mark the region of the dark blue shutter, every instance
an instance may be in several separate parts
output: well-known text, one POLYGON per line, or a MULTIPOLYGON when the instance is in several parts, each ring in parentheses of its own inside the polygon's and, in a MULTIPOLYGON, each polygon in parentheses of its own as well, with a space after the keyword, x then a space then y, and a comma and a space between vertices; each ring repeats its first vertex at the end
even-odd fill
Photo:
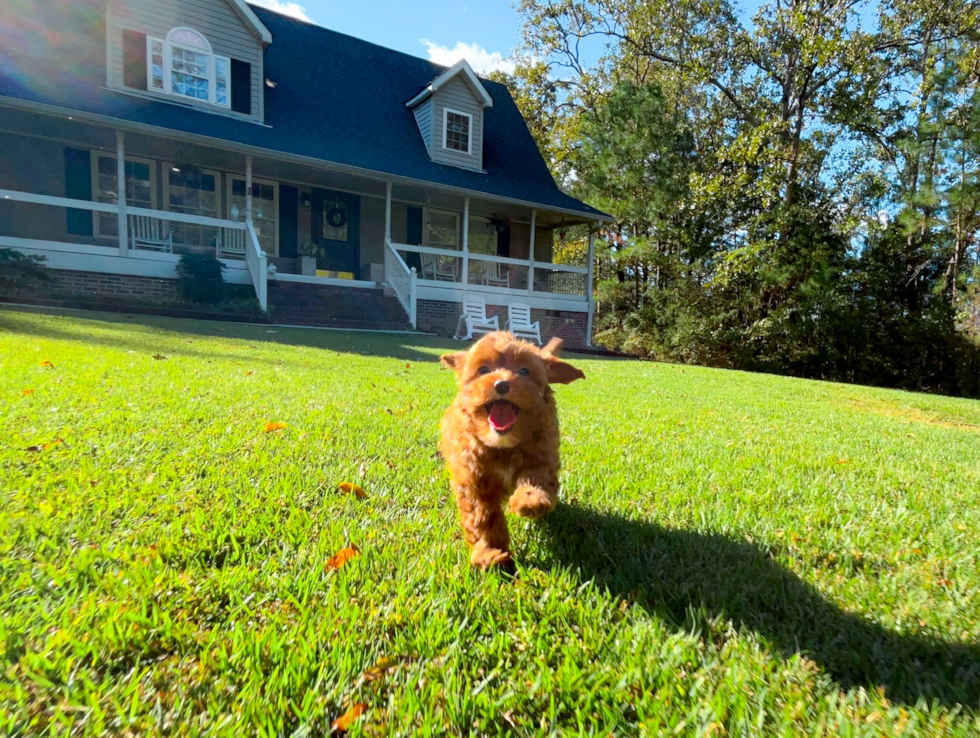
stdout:
POLYGON ((123 55, 124 59, 123 72, 123 79, 125 86, 136 89, 147 90, 147 46, 146 35, 137 31, 129 30, 123 30, 123 55))
MULTIPOLYGON (((407 229, 406 240, 408 245, 422 245, 423 218, 423 210, 419 207, 407 207, 407 229)), ((421 265, 420 254, 413 252, 408 252, 406 255, 406 265, 410 268, 414 267, 418 273, 421 271, 421 265)))
POLYGON ((231 59, 231 95, 231 106, 234 111, 246 114, 252 114, 251 95, 252 91, 251 78, 251 64, 235 59, 231 59))
POLYGON ((423 214, 422 207, 407 207, 407 229, 406 242, 410 245, 422 245, 423 214))
POLYGON ((297 254, 298 226, 298 191, 296 187, 280 184, 279 191, 279 256, 295 258, 297 254))
MULTIPOLYGON (((69 198, 92 201, 91 155, 89 151, 69 148, 65 148, 64 152, 65 166, 65 196, 69 198)), ((78 235, 93 236, 92 211, 67 208, 66 213, 66 229, 68 233, 78 235)))

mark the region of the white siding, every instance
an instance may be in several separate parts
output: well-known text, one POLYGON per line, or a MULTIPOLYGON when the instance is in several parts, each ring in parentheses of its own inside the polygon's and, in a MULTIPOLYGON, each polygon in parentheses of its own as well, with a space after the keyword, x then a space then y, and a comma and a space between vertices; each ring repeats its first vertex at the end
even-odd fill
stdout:
MULTIPOLYGON (((187 26, 203 34, 211 44, 215 54, 247 62, 251 65, 252 81, 251 88, 252 118, 263 120, 263 49, 261 41, 226 0, 127 0, 107 4, 107 80, 110 87, 123 88, 123 29, 129 29, 162 39, 174 26, 187 26)), ((212 106, 204 106, 211 110, 226 112, 212 106)))
POLYGON ((432 98, 430 98, 423 103, 417 106, 414 110, 415 117, 426 147, 431 157, 432 154, 432 98))
POLYGON ((431 98, 432 108, 432 143, 430 154, 434 161, 460 167, 481 170, 483 161, 483 104, 473 93, 461 77, 457 76, 439 89, 431 98), (472 116, 472 121, 470 154, 443 148, 443 135, 444 112, 446 107, 472 116))

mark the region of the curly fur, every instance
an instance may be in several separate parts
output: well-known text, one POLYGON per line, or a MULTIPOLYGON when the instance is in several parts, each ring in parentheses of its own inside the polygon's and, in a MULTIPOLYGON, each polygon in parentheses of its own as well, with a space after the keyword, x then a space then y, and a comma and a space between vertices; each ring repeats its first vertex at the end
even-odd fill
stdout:
POLYGON ((509 496, 508 511, 524 517, 537 518, 552 511, 558 499, 559 435, 557 408, 550 384, 567 383, 585 377, 581 371, 557 358, 563 342, 555 338, 542 350, 503 331, 486 335, 468 351, 441 356, 442 363, 455 370, 459 392, 442 419, 441 451, 450 471, 462 528, 471 552, 471 564, 484 569, 496 566, 513 567, 503 503, 509 496), (491 403, 506 399, 516 410, 516 422, 502 433, 495 429, 490 419, 491 403))

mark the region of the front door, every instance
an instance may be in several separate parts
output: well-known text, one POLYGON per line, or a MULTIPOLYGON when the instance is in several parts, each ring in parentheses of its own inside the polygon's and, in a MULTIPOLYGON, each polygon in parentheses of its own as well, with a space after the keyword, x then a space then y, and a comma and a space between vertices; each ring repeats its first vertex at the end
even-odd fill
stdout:
POLYGON ((359 196, 316 188, 311 192, 311 234, 313 242, 320 247, 317 254, 317 269, 350 273, 354 279, 360 279, 359 238, 359 196))

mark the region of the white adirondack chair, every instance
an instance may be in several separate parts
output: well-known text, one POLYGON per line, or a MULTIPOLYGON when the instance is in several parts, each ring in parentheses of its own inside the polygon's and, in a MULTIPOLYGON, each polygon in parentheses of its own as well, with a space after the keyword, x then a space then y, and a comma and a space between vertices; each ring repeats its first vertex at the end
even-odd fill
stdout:
POLYGON ((488 318, 486 314, 486 302, 481 298, 474 295, 465 295, 463 302, 463 311, 456 329, 455 337, 460 340, 468 340, 472 338, 474 333, 488 333, 499 330, 499 321, 497 316, 488 318), (459 335, 462 329, 466 329, 464 335, 459 335))
POLYGON ((521 303, 512 303, 508 305, 508 314, 507 329, 517 337, 533 339, 541 346, 542 342, 539 321, 531 322, 531 309, 529 305, 521 303))
POLYGON ((131 215, 129 224, 131 247, 137 249, 166 252, 173 253, 173 234, 167 222, 158 218, 140 215, 131 215))
POLYGON ((445 264, 440 264, 439 257, 433 254, 421 253, 420 258, 422 268, 421 273, 423 279, 427 279, 439 281, 457 281, 457 272, 455 263, 445 264))

